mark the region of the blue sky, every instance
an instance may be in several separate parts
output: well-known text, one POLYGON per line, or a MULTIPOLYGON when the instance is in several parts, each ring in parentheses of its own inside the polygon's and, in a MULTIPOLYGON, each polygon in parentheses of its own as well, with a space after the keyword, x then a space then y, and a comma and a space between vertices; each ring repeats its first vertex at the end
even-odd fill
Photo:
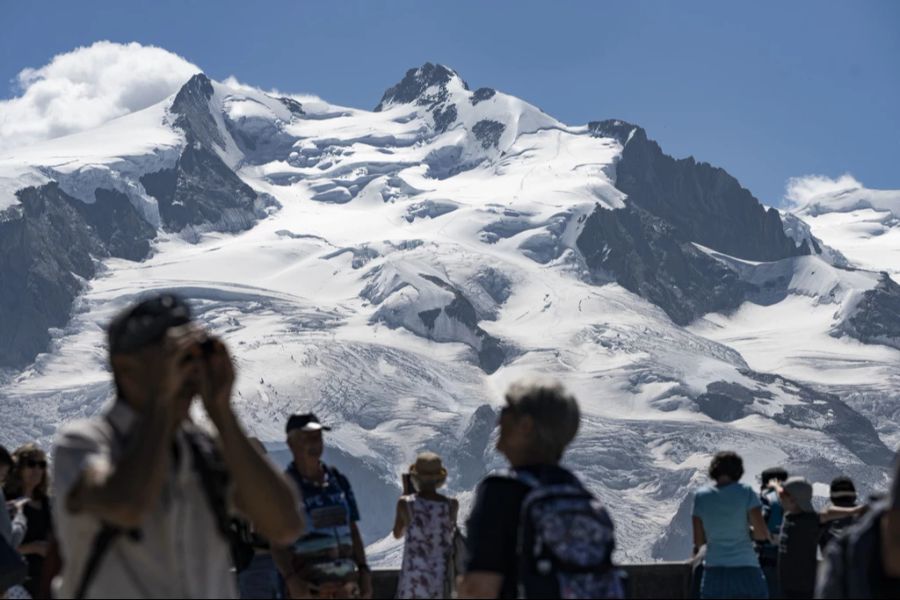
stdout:
POLYGON ((778 204, 787 178, 815 173, 835 177, 848 171, 870 188, 900 188, 900 2, 889 0, 862 2, 753 2, 741 7, 732 2, 374 2, 330 2, 6 2, 2 7, 0 50, 0 99, 18 95, 14 78, 23 68, 44 66, 55 55, 102 40, 158 45, 184 57, 218 80, 233 75, 245 83, 290 92, 311 92, 338 104, 374 108, 384 90, 400 79, 407 68, 429 61, 452 66, 474 87, 491 86, 524 98, 569 124, 614 117, 641 124, 673 156, 691 155, 727 169, 765 203, 778 204))

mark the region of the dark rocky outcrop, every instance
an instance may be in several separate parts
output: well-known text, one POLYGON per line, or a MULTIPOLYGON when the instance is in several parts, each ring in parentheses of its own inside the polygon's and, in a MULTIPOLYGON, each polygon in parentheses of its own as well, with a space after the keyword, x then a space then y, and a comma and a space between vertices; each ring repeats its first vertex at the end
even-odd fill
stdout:
POLYGON ((681 237, 674 226, 636 206, 627 206, 621 209, 607 210, 599 207, 589 216, 577 241, 577 245, 590 269, 598 275, 612 274, 620 285, 661 307, 676 324, 684 325, 709 312, 730 310, 739 306, 754 288, 738 278, 737 274, 681 237))
POLYGON ((865 343, 885 344, 900 349, 900 286, 886 273, 882 273, 878 284, 870 290, 864 292, 863 297, 845 324, 847 333, 865 343))
POLYGON ((279 97, 278 100, 295 116, 303 116, 306 114, 302 107, 301 103, 291 98, 287 97, 279 97))
POLYGON ((455 297, 451 302, 436 312, 430 311, 424 311, 418 314, 427 328, 432 329, 441 311, 449 318, 457 321, 466 326, 480 341, 480 348, 475 348, 478 354, 479 366, 488 374, 494 373, 502 365, 506 358, 506 351, 501 341, 487 333, 478 324, 479 319, 476 310, 470 301, 456 288, 439 278, 422 273, 423 278, 452 293, 455 297))
POLYGON ((234 173, 215 151, 214 146, 224 149, 225 143, 210 109, 209 101, 214 92, 211 81, 204 74, 197 74, 186 83, 175 97, 171 110, 177 117, 174 124, 185 132, 186 145, 174 168, 144 175, 140 180, 146 191, 157 199, 163 227, 170 231, 180 231, 189 226, 200 227, 211 230, 232 232, 247 229, 264 214, 257 194, 234 173))
POLYGON ((496 95, 496 90, 486 87, 482 87, 475 91, 470 99, 472 105, 476 105, 481 102, 490 99, 496 95))
POLYGON ((112 256, 135 260, 145 258, 150 252, 149 242, 157 232, 143 220, 124 194, 107 190, 97 190, 95 204, 86 204, 62 192, 57 183, 52 182, 42 186, 26 188, 17 192, 20 209, 0 222, 0 316, 0 366, 23 367, 32 361, 37 354, 45 350, 50 341, 50 329, 63 327, 69 318, 74 300, 82 288, 83 281, 96 274, 94 259, 112 256))
POLYGON ((134 207, 126 195, 118 191, 99 188, 95 192, 95 202, 91 204, 77 201, 70 202, 75 209, 82 214, 86 222, 90 224, 95 234, 104 245, 110 255, 138 262, 148 257, 151 250, 150 242, 156 235, 156 229, 145 220, 134 207))
POLYGON ((200 226, 219 231, 239 231, 249 228, 264 214, 257 194, 246 184, 213 152, 204 147, 187 144, 175 167, 142 176, 140 180, 146 191, 158 200, 160 216, 165 230, 178 232, 189 226, 200 226))
MULTIPOLYGON (((54 181, 43 186, 23 189, 17 192, 20 204, 5 212, 0 222, 0 315, 0 366, 22 367, 31 362, 38 353, 45 350, 50 340, 49 329, 64 326, 70 316, 74 299, 81 289, 83 280, 95 276, 94 260, 110 256, 139 261, 149 256, 156 229, 134 206, 126 195, 118 191, 99 188, 94 192, 95 202, 86 203, 65 194, 54 181)), ((238 231, 250 228, 265 212, 266 200, 251 189, 224 163, 214 149, 227 146, 208 104, 214 92, 212 82, 203 74, 191 78, 176 95, 171 108, 175 126, 184 130, 187 143, 175 166, 145 175, 140 180, 146 191, 157 199, 162 227, 167 231, 199 230, 238 231)))
POLYGON ((179 91, 175 98, 171 107, 171 111, 176 117, 174 125, 185 131, 189 143, 198 142, 208 148, 215 146, 225 149, 225 142, 210 109, 209 102, 214 92, 212 84, 207 76, 201 73, 193 76, 179 91))
POLYGON ((431 63, 425 63, 422 67, 408 70, 402 81, 385 92, 375 111, 380 112, 386 107, 393 104, 413 104, 424 107, 431 114, 434 121, 434 132, 441 133, 448 131, 457 120, 458 110, 454 103, 449 100, 448 83, 455 78, 459 80, 462 86, 468 90, 467 84, 461 79, 457 73, 442 65, 435 65, 431 63))
POLYGON ((505 129, 505 124, 491 120, 480 120, 473 126, 472 131, 481 144, 484 149, 488 149, 499 145, 499 140, 505 129))
MULTIPOLYGON (((380 113, 388 104, 403 103, 414 103, 424 106, 432 106, 446 100, 446 84, 450 82, 452 78, 459 77, 457 73, 447 67, 426 62, 422 67, 409 69, 399 83, 385 91, 380 102, 374 110, 380 113), (426 94, 427 89, 435 85, 439 89, 435 95, 426 94)), ((464 81, 463 86, 468 89, 464 81)))
POLYGON ((755 197, 723 169, 690 158, 678 160, 664 154, 657 143, 649 139, 642 128, 617 120, 589 123, 593 135, 617 138, 624 146, 621 158, 616 167, 616 187, 628 196, 628 201, 671 224, 682 238, 739 258, 757 261, 769 261, 810 253, 799 248, 786 236, 777 210, 764 208, 755 197))
POLYGON ((743 375, 759 383, 762 387, 752 389, 733 382, 718 381, 707 384, 707 391, 694 399, 700 411, 717 421, 730 422, 752 414, 762 414, 781 424, 796 428, 822 431, 841 443, 865 464, 886 467, 892 464, 893 452, 885 446, 871 422, 833 394, 821 392, 809 386, 775 375, 742 370, 743 375), (781 404, 781 411, 768 409, 768 405, 781 403, 775 393, 781 389, 802 402, 781 404))
POLYGON ((626 208, 608 210, 598 207, 585 223, 577 244, 590 268, 598 278, 613 276, 618 283, 663 308, 674 322, 684 325, 708 312, 732 310, 758 291, 755 286, 744 281, 729 267, 697 248, 695 243, 737 258, 758 261, 772 261, 810 253, 807 244, 796 245, 786 234, 779 213, 773 209, 766 210, 755 198, 724 170, 689 159, 677 160, 664 154, 657 143, 648 139, 644 129, 619 120, 589 123, 592 135, 617 139, 623 146, 622 156, 616 166, 616 187, 627 195, 626 208))
POLYGON ((445 104, 438 107, 433 110, 434 125, 436 133, 442 133, 447 131, 456 121, 458 114, 456 106, 452 104, 445 104))

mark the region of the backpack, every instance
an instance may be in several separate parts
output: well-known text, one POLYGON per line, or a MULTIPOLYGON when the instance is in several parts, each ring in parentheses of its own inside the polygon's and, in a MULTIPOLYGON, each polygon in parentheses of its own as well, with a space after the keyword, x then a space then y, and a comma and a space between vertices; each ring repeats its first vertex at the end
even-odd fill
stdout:
MULTIPOLYGON (((245 544, 239 537, 228 511, 227 495, 230 476, 221 454, 214 440, 194 427, 187 425, 184 429, 185 438, 190 449, 193 466, 200 480, 201 486, 220 532, 229 543, 233 562, 238 572, 247 566, 254 555, 247 556, 245 544)), ((91 582, 96 575, 103 557, 114 540, 124 533, 136 539, 140 538, 140 531, 128 531, 104 522, 94 540, 74 597, 78 600, 84 599, 91 582)), ((253 552, 252 545, 248 551, 253 552)))
POLYGON ((625 598, 624 575, 612 564, 612 555, 615 545, 613 524, 606 510, 593 495, 577 482, 562 484, 545 484, 532 474, 522 471, 512 471, 511 476, 529 488, 521 506, 517 551, 518 561, 518 598, 625 598))

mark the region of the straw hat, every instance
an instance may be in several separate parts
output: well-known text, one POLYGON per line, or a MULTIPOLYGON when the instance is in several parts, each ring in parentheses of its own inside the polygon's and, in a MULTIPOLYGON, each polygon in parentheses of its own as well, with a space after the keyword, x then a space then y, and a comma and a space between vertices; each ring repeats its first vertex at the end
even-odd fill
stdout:
POLYGON ((447 477, 447 470, 443 467, 441 457, 435 453, 426 451, 418 454, 415 464, 411 465, 409 470, 410 474, 415 481, 421 484, 432 484, 438 487, 444 483, 447 477))

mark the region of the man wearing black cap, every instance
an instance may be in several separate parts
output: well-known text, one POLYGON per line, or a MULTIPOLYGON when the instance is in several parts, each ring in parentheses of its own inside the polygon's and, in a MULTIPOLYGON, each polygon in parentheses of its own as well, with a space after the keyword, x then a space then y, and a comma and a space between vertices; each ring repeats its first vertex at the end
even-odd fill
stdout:
POLYGON ((324 464, 321 460, 324 448, 323 431, 331 431, 313 413, 290 415, 286 425, 287 440, 293 459, 286 472, 302 496, 301 507, 305 512, 307 528, 306 533, 287 548, 276 550, 273 554, 292 598, 371 598, 372 592, 371 573, 366 560, 365 549, 357 523, 360 517, 354 494, 347 478, 335 468, 324 464))
POLYGON ((235 374, 226 346, 193 323, 188 305, 171 293, 150 297, 117 316, 108 328, 110 360, 118 398, 104 415, 64 425, 56 438, 54 462, 54 494, 57 504, 57 529, 65 565, 55 584, 57 597, 130 597, 231 598, 237 595, 229 542, 229 516, 233 507, 251 520, 262 534, 278 543, 288 543, 302 532, 303 524, 291 486, 272 464, 252 447, 229 403, 235 374), (198 395, 219 436, 217 441, 191 423, 188 413, 193 399, 198 395))
POLYGON ((778 486, 787 480, 789 476, 785 468, 779 466, 765 469, 760 476, 761 481, 760 498, 762 513, 770 534, 770 540, 754 541, 754 545, 767 583, 770 598, 776 598, 781 596, 778 584, 777 566, 778 562, 778 546, 772 543, 771 539, 776 539, 780 532, 784 516, 784 508, 781 503, 777 490, 778 486))
MULTIPOLYGON (((854 483, 849 477, 840 476, 833 479, 830 485, 830 507, 853 508, 858 506, 858 495, 854 483)), ((852 515, 826 522, 822 526, 819 539, 819 546, 823 553, 830 542, 841 535, 843 531, 853 524, 856 517, 852 515)))

